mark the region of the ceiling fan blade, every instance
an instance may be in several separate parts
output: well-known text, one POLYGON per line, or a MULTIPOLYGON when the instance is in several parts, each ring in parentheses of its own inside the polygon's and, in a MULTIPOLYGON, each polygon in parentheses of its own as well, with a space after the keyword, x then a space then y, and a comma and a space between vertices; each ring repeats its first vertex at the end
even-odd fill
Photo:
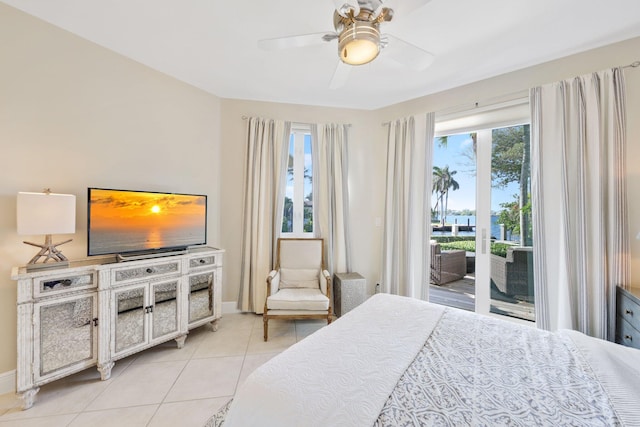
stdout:
POLYGON ((351 67, 340 60, 339 60, 331 81, 329 85, 330 89, 339 89, 345 85, 350 73, 351 67))
POLYGON ((383 36, 387 42, 382 51, 385 57, 387 57, 402 65, 415 70, 421 71, 429 67, 432 63, 435 57, 433 54, 414 45, 396 37, 387 34, 383 36))
POLYGON ((353 10, 353 15, 356 16, 359 14, 360 8, 359 4, 357 0, 333 0, 335 7, 337 13, 344 17, 347 17, 350 10, 353 10))
POLYGON ((258 47, 265 50, 277 50, 309 46, 318 45, 337 38, 337 34, 330 32, 324 32, 322 33, 316 33, 267 39, 259 40, 258 43, 258 47))

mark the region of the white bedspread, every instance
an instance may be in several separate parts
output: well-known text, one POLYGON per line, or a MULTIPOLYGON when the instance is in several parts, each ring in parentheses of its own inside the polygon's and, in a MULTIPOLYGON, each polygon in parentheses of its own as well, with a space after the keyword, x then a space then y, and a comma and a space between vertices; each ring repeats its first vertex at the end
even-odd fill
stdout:
POLYGON ((327 327, 318 331, 269 361, 250 375, 238 391, 224 423, 224 427, 271 426, 285 427, 340 426, 371 426, 375 421, 392 389, 421 348, 442 314, 443 308, 433 305, 431 310, 424 310, 424 302, 408 298, 376 295, 360 306, 360 310, 351 311, 327 327))
POLYGON ((552 333, 402 297, 381 294, 373 297, 356 309, 277 356, 250 375, 236 395, 223 427, 246 426, 375 426, 428 425, 458 426, 531 425, 611 425, 640 426, 640 351, 595 339, 573 331, 552 333))

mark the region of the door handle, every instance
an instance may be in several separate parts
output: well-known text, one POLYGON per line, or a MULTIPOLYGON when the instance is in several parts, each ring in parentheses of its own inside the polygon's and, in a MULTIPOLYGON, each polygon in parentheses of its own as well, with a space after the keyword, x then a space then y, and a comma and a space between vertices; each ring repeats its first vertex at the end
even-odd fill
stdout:
POLYGON ((486 228, 483 228, 482 231, 481 236, 482 234, 481 245, 482 245, 481 252, 482 254, 486 254, 487 232, 486 228))

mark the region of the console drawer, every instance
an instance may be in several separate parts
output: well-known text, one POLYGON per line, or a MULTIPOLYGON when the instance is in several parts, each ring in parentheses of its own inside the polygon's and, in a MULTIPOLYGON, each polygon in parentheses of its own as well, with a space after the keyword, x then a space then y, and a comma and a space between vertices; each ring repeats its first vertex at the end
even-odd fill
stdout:
POLYGON ((117 284, 130 282, 142 279, 150 279, 169 274, 180 273, 181 269, 179 260, 174 262, 168 262, 142 266, 138 267, 132 267, 116 269, 113 270, 113 282, 117 284))
POLYGON ((35 281, 34 292, 35 298, 75 291, 95 288, 97 287, 96 276, 94 272, 85 272, 87 273, 70 274, 43 278, 35 281))
POLYGON ((191 269, 201 267, 209 266, 213 266, 217 265, 216 260, 217 262, 217 255, 209 255, 207 256, 197 257, 189 259, 189 268, 191 269))

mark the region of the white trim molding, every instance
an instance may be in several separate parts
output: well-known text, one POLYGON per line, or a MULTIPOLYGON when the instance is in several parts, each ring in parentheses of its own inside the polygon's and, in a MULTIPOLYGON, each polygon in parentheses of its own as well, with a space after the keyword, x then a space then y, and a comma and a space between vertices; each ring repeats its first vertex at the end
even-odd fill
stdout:
POLYGON ((237 301, 230 301, 224 302, 223 300, 222 305, 222 313, 225 314, 229 314, 242 313, 242 311, 238 309, 237 305, 238 305, 237 301))
POLYGON ((16 380, 16 369, 9 371, 0 374, 0 394, 11 393, 15 393, 16 389, 15 390, 16 380))

